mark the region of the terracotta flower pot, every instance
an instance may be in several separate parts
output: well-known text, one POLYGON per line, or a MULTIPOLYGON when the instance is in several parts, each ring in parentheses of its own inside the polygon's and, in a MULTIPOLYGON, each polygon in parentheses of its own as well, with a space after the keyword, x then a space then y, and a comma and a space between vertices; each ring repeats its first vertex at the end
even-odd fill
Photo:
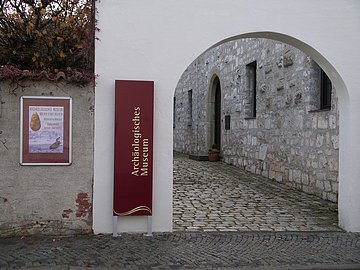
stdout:
POLYGON ((209 151, 208 156, 209 161, 214 162, 218 161, 219 159, 219 153, 217 152, 210 152, 209 151))

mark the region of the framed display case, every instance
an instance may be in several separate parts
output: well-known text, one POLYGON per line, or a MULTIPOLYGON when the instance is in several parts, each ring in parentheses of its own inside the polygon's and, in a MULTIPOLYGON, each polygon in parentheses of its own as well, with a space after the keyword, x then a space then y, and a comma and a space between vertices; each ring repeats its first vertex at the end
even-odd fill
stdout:
POLYGON ((72 161, 71 151, 72 141, 72 101, 71 97, 55 97, 33 96, 23 96, 20 100, 21 107, 20 116, 20 165, 70 165, 72 161))

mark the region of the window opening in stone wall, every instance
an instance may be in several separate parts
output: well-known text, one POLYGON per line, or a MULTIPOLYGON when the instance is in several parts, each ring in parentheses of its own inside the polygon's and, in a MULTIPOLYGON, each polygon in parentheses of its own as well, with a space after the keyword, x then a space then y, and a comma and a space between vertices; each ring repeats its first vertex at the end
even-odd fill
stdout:
POLYGON ((176 115, 175 111, 176 107, 176 97, 174 97, 173 100, 173 128, 175 128, 175 119, 176 115))
POLYGON ((256 61, 255 61, 247 65, 246 66, 246 72, 247 86, 248 98, 245 102, 245 118, 255 118, 256 116, 256 71, 257 65, 256 61))
POLYGON ((192 110, 193 106, 192 95, 192 90, 189 90, 188 93, 188 126, 191 126, 192 124, 193 119, 192 110))
POLYGON ((230 130, 230 115, 225 115, 225 130, 230 130))
POLYGON ((309 87, 310 85, 309 94, 309 112, 315 112, 325 110, 330 110, 331 108, 332 98, 333 93, 332 84, 330 80, 327 75, 315 61, 312 60, 310 70, 310 78, 309 83, 310 81, 309 87))
POLYGON ((330 80, 326 74, 322 69, 321 71, 321 83, 320 105, 320 109, 330 109, 331 107, 331 98, 332 88, 332 84, 330 80))

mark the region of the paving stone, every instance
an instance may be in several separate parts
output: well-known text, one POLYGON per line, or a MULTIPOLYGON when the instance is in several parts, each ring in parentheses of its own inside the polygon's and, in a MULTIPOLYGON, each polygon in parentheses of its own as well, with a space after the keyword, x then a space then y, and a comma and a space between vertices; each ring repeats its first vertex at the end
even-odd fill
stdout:
POLYGON ((53 238, 46 236, 39 237, 33 236, 22 240, 18 238, 10 238, 0 239, 0 269, 7 269, 145 269, 306 269, 360 269, 360 233, 332 232, 211 232, 210 228, 207 232, 192 232, 154 233, 153 237, 146 237, 141 234, 123 234, 117 238, 113 238, 109 235, 88 235, 71 237, 53 238))
POLYGON ((234 224, 241 224, 240 232, 245 227, 250 230, 285 231, 310 231, 314 230, 327 231, 342 231, 337 225, 338 221, 337 204, 323 200, 315 196, 304 193, 264 177, 252 174, 230 165, 220 162, 210 162, 193 160, 182 154, 174 153, 174 204, 173 227, 174 231, 191 231, 192 226, 199 230, 207 231, 214 228, 219 231, 234 230, 234 224))
POLYGON ((175 169, 182 174, 174 176, 174 211, 178 214, 174 216, 174 233, 154 233, 153 237, 146 237, 141 234, 123 234, 117 238, 113 238, 109 235, 90 235, 56 238, 47 236, 20 238, 0 238, 0 269, 67 269, 71 270, 98 269, 253 269, 360 269, 360 233, 344 233, 337 226, 337 213, 335 204, 302 193, 266 179, 236 170, 230 166, 220 163, 199 162, 191 163, 184 157, 175 157, 175 169), (196 168, 199 172, 196 178, 188 178, 193 182, 198 183, 195 188, 191 185, 181 185, 182 177, 187 178, 186 168, 191 169, 193 177, 196 168), (191 194, 191 201, 205 194, 204 203, 192 205, 185 194, 191 194), (183 198, 178 198, 175 194, 184 194, 183 198))

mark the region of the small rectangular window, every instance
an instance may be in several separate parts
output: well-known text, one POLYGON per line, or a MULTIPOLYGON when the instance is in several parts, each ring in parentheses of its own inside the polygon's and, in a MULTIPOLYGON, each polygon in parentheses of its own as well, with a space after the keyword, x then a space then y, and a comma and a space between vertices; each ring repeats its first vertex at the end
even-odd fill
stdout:
POLYGON ((191 126, 193 121, 193 116, 192 112, 193 108, 192 93, 192 90, 189 90, 188 93, 188 126, 191 126))
POLYGON ((246 68, 247 88, 248 97, 246 101, 245 108, 245 118, 255 118, 256 116, 256 72, 257 66, 256 61, 255 61, 245 66, 247 67, 246 68))
POLYGON ((230 130, 230 115, 225 115, 225 130, 230 130))
POLYGON ((176 97, 174 97, 173 100, 173 128, 175 128, 175 124, 176 118, 175 120, 176 116, 176 110, 175 112, 176 108, 176 97))
POLYGON ((320 108, 323 109, 330 109, 331 107, 331 98, 332 88, 332 84, 330 80, 326 74, 322 69, 321 72, 321 84, 320 103, 320 108))

